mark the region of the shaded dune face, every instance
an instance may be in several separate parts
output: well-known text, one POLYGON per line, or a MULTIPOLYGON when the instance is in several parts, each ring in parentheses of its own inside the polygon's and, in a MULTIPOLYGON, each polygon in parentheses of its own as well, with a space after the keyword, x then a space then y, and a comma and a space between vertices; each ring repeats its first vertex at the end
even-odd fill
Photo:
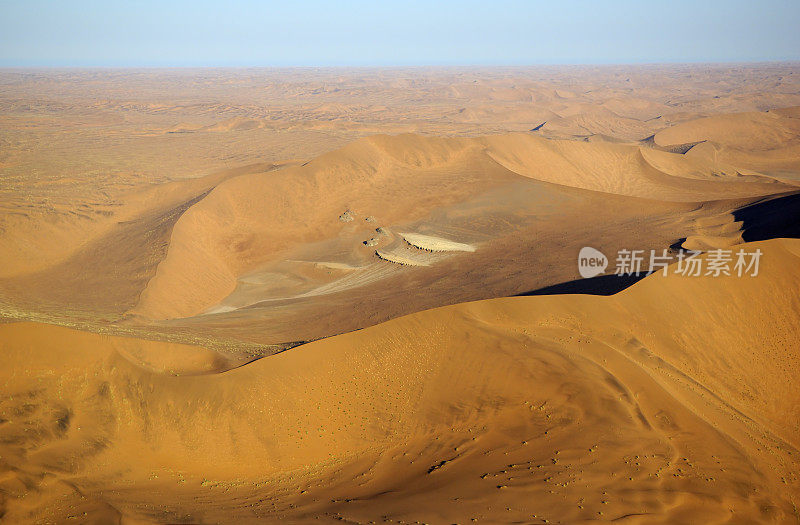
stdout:
MULTIPOLYGON (((415 135, 381 136, 364 139, 298 167, 237 177, 219 184, 211 193, 185 212, 174 226, 168 251, 131 313, 147 318, 160 319, 187 317, 206 312, 235 291, 239 277, 280 259, 300 258, 301 247, 329 241, 327 248, 317 244, 316 256, 324 260, 326 248, 333 257, 349 252, 347 263, 369 261, 376 250, 358 249, 361 239, 345 240, 345 236, 361 234, 366 242, 375 234, 373 227, 391 228, 426 220, 435 228, 436 216, 495 192, 495 202, 482 203, 488 214, 512 201, 507 196, 526 185, 531 188, 543 182, 560 188, 542 187, 538 199, 520 202, 507 213, 530 216, 543 209, 542 203, 558 199, 545 196, 566 188, 673 203, 676 211, 682 203, 751 198, 795 189, 767 178, 741 176, 735 169, 713 170, 710 162, 669 153, 645 151, 636 146, 548 140, 530 135, 514 134, 474 139, 423 138, 415 135), (356 212, 356 224, 336 220, 346 209, 356 212), (364 224, 366 218, 379 222, 364 224)), ((491 225, 481 225, 477 217, 457 234, 489 242, 503 235, 491 225)), ((413 266, 430 266, 430 262, 379 248, 378 256, 413 266)), ((642 205, 631 199, 629 209, 642 209, 642 205)), ((675 231, 675 239, 693 233, 675 231)))
POLYGON ((800 360, 797 324, 800 248, 797 240, 774 240, 742 245, 764 253, 758 277, 690 277, 653 275, 614 297, 564 296, 497 299, 434 309, 310 344, 235 368, 201 348, 110 337, 27 323, 1 325, 3 399, 0 404, 4 518, 16 522, 84 516, 85 520, 146 522, 377 521, 386 519, 424 522, 581 520, 789 522, 797 518, 800 417, 793 389, 800 360), (194 365, 176 371, 168 355, 194 365))

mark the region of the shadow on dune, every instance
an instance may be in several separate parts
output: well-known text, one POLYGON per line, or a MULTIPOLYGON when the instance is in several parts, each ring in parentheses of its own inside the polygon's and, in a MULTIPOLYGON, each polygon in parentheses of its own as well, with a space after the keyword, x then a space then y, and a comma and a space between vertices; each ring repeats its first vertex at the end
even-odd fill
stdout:
MULTIPOLYGON (((776 238, 800 238, 800 192, 767 199, 743 207, 733 212, 736 221, 742 221, 742 237, 745 242, 761 241, 776 238)), ((561 295, 580 294, 609 296, 613 295, 631 286, 645 277, 645 272, 638 275, 625 276, 613 275, 603 275, 587 279, 579 279, 560 283, 535 290, 520 293, 515 296, 561 295)), ((669 247, 673 252, 680 249, 686 238, 681 238, 669 247)))
POLYGON ((736 221, 742 221, 742 238, 746 242, 766 240, 774 238, 800 238, 800 192, 749 205, 733 212, 736 221))
POLYGON ((609 296, 617 293, 634 284, 646 276, 644 272, 638 275, 623 276, 614 274, 608 275, 603 275, 586 279, 579 279, 556 284, 535 290, 516 294, 516 296, 559 295, 582 294, 609 296))

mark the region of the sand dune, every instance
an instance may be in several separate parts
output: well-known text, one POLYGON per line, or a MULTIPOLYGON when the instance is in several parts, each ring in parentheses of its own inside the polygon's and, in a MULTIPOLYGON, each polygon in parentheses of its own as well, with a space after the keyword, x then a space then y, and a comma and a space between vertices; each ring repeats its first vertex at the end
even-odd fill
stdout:
POLYGON ((219 132, 236 131, 246 131, 258 129, 265 127, 265 122, 261 120, 242 118, 244 117, 237 117, 206 127, 200 129, 203 131, 219 132))
POLYGON ((570 137, 575 135, 584 136, 599 135, 612 136, 623 140, 634 141, 646 137, 662 127, 661 123, 647 119, 643 120, 619 115, 610 109, 605 104, 600 106, 586 103, 563 111, 557 118, 548 119, 539 130, 551 136, 570 137))
POLYGON ((710 162, 703 165, 691 164, 679 155, 663 155, 658 158, 662 161, 656 166, 649 161, 658 153, 635 146, 567 141, 543 140, 527 135, 513 135, 507 139, 492 137, 485 139, 490 145, 489 155, 503 165, 517 173, 544 181, 595 191, 670 201, 693 201, 740 197, 748 195, 773 193, 775 189, 787 189, 779 185, 772 185, 775 181, 752 179, 755 184, 726 184, 725 172, 714 170, 710 162), (686 180, 686 171, 695 170, 694 180, 686 180))
POLYGON ((718 115, 689 121, 663 130, 656 134, 655 139, 657 144, 665 146, 673 144, 708 141, 724 146, 744 150, 768 150, 785 146, 787 141, 796 140, 800 131, 800 120, 790 111, 785 113, 775 112, 747 113, 718 115))
POLYGON ((1 325, 4 396, 2 403, 3 515, 11 521, 54 519, 173 521, 371 521, 385 519, 422 522, 612 520, 634 515, 643 520, 764 521, 787 522, 796 518, 800 416, 792 395, 798 365, 796 309, 800 244, 788 239, 745 245, 765 252, 759 277, 699 278, 655 275, 615 297, 566 296, 501 299, 461 305, 418 313, 358 332, 313 343, 222 373, 177 377, 137 363, 130 354, 166 355, 157 343, 129 340, 123 353, 114 339, 61 328, 22 324, 1 325), (28 373, 13 374, 23 362, 28 373))
POLYGON ((0 71, 0 521, 11 523, 591 523, 792 523, 800 521, 800 408, 797 391, 800 341, 800 77, 794 64, 410 69, 0 71), (763 253, 758 276, 614 276, 620 249, 678 256, 680 249, 701 251, 704 262, 739 248, 763 253), (608 257, 605 274, 583 279, 575 257, 588 246, 608 257))
MULTIPOLYGON (((188 317, 203 312, 234 292, 238 277, 305 245, 329 241, 342 240, 348 235, 365 235, 374 225, 363 220, 370 215, 378 218, 382 226, 393 226, 417 219, 500 187, 524 182, 524 177, 580 189, 673 202, 689 202, 754 197, 788 191, 793 188, 764 177, 746 177, 732 169, 728 173, 714 170, 711 164, 679 155, 644 150, 640 147, 547 140, 526 133, 470 139, 424 138, 416 135, 380 136, 364 139, 300 166, 274 172, 237 177, 218 185, 209 195, 186 211, 175 224, 167 254, 132 313, 151 318, 188 317), (358 210, 358 217, 352 224, 335 220, 346 209, 358 210)), ((379 249, 379 258, 414 266, 430 265, 417 256, 379 249)), ((361 249, 361 260, 375 252, 361 249)), ((353 240, 350 249, 355 250, 360 243, 353 240)))
MULTIPOLYGON (((796 187, 763 174, 695 156, 672 153, 640 145, 546 139, 527 132, 471 138, 436 138, 410 134, 364 138, 301 165, 246 167, 121 195, 117 210, 86 225, 63 221, 57 235, 81 239, 77 244, 53 243, 53 236, 32 235, 52 247, 36 260, 39 267, 25 263, 32 255, 15 253, 7 272, 16 264, 28 271, 26 276, 10 274, 0 284, 16 308, 44 310, 48 315, 92 323, 96 316, 124 320, 149 333, 153 320, 186 319, 211 312, 217 316, 214 331, 229 330, 233 338, 270 345, 328 336, 422 309, 456 302, 525 292, 574 279, 574 271, 556 263, 601 234, 609 250, 627 245, 656 250, 677 243, 694 250, 727 247, 742 241, 733 211, 764 196, 784 194, 796 187), (393 230, 451 242, 448 256, 417 254, 414 249, 431 250, 430 243, 412 243, 412 250, 393 230), (295 260, 342 265, 356 269, 342 277, 330 268, 322 272, 296 268, 295 260), (412 274, 415 282, 440 289, 423 297, 404 284, 412 274), (321 311, 312 299, 322 294, 343 308, 321 311), (408 268, 382 269, 374 266, 380 258, 408 268), (567 227, 573 231, 571 240, 558 239, 567 227), (362 306, 355 312, 344 307, 355 302, 362 306), (474 255, 466 246, 482 246, 474 255)), ((10 240, 31 249, 30 230, 18 226, 10 240)), ((180 332, 211 329, 191 321, 180 332)), ((156 329, 172 333, 178 326, 164 326, 156 329)))
POLYGON ((49 207, 29 206, 3 216, 3 234, 0 238, 3 253, 8 255, 0 272, 0 279, 34 272, 64 261, 95 240, 110 232, 116 225, 132 222, 141 216, 151 214, 166 214, 170 210, 195 200, 226 179, 250 172, 256 172, 274 169, 274 165, 260 164, 221 171, 202 178, 171 182, 154 186, 127 188, 112 198, 108 195, 98 196, 97 201, 75 207, 67 204, 49 207))
POLYGON ((699 143, 686 154, 696 157, 760 172, 778 177, 790 176, 790 180, 796 179, 793 175, 800 167, 798 163, 800 148, 800 120, 793 107, 782 111, 776 111, 719 115, 685 122, 658 132, 654 137, 657 144, 699 143))
POLYGON ((285 169, 261 176, 238 177, 220 185, 204 199, 187 211, 175 225, 168 253, 133 312, 152 317, 181 317, 199 313, 233 291, 237 276, 269 261, 269 257, 307 243, 320 242, 360 227, 354 234, 361 234, 376 227, 363 219, 374 215, 386 224, 422 217, 434 207, 455 202, 515 177, 486 158, 473 163, 467 152, 474 145, 458 140, 408 138, 399 142, 379 137, 358 141, 342 150, 324 155, 302 167, 285 169), (357 210, 358 218, 353 225, 336 219, 347 209, 357 210))

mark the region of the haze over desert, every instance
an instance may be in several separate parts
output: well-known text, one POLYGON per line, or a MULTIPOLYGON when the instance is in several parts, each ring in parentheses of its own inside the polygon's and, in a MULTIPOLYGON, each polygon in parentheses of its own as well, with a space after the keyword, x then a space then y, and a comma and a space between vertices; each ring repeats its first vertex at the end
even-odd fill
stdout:
POLYGON ((560 7, 502 1, 494 12, 477 5, 434 4, 426 21, 416 3, 357 4, 336 12, 325 2, 306 2, 308 27, 276 24, 261 34, 259 16, 303 16, 300 8, 247 2, 125 6, 55 5, 39 20, 41 3, 0 5, 0 199, 0 522, 125 524, 330 523, 800 523, 800 56, 788 29, 799 10, 781 2, 753 5, 711 2, 696 9, 702 30, 672 11, 621 1, 599 5, 571 1, 560 7), (658 15, 674 35, 614 34, 628 27, 622 12, 641 25, 658 15), (745 54, 715 15, 753 32, 739 37, 759 56, 745 54), (489 43, 481 56, 470 27, 489 43), (345 29, 324 31, 324 23, 339 21, 345 29), (427 33, 403 25, 412 16, 427 33), (569 60, 579 47, 591 60, 569 60), (592 42, 592 27, 608 27, 592 42))

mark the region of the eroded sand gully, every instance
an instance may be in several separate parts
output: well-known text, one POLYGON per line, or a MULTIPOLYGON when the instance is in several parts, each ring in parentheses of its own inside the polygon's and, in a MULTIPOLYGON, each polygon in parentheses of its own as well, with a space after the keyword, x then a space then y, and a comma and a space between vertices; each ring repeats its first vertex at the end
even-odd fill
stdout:
POLYGON ((0 71, 0 517, 4 523, 247 523, 279 522, 568 523, 614 520, 635 523, 800 523, 800 409, 795 392, 800 364, 800 74, 793 64, 745 66, 427 70, 214 71, 44 72, 0 71), (586 245, 613 257, 619 249, 666 250, 762 250, 758 277, 652 275, 625 289, 609 276, 580 281, 575 256, 586 245), (510 296, 566 289, 573 295, 510 296))

